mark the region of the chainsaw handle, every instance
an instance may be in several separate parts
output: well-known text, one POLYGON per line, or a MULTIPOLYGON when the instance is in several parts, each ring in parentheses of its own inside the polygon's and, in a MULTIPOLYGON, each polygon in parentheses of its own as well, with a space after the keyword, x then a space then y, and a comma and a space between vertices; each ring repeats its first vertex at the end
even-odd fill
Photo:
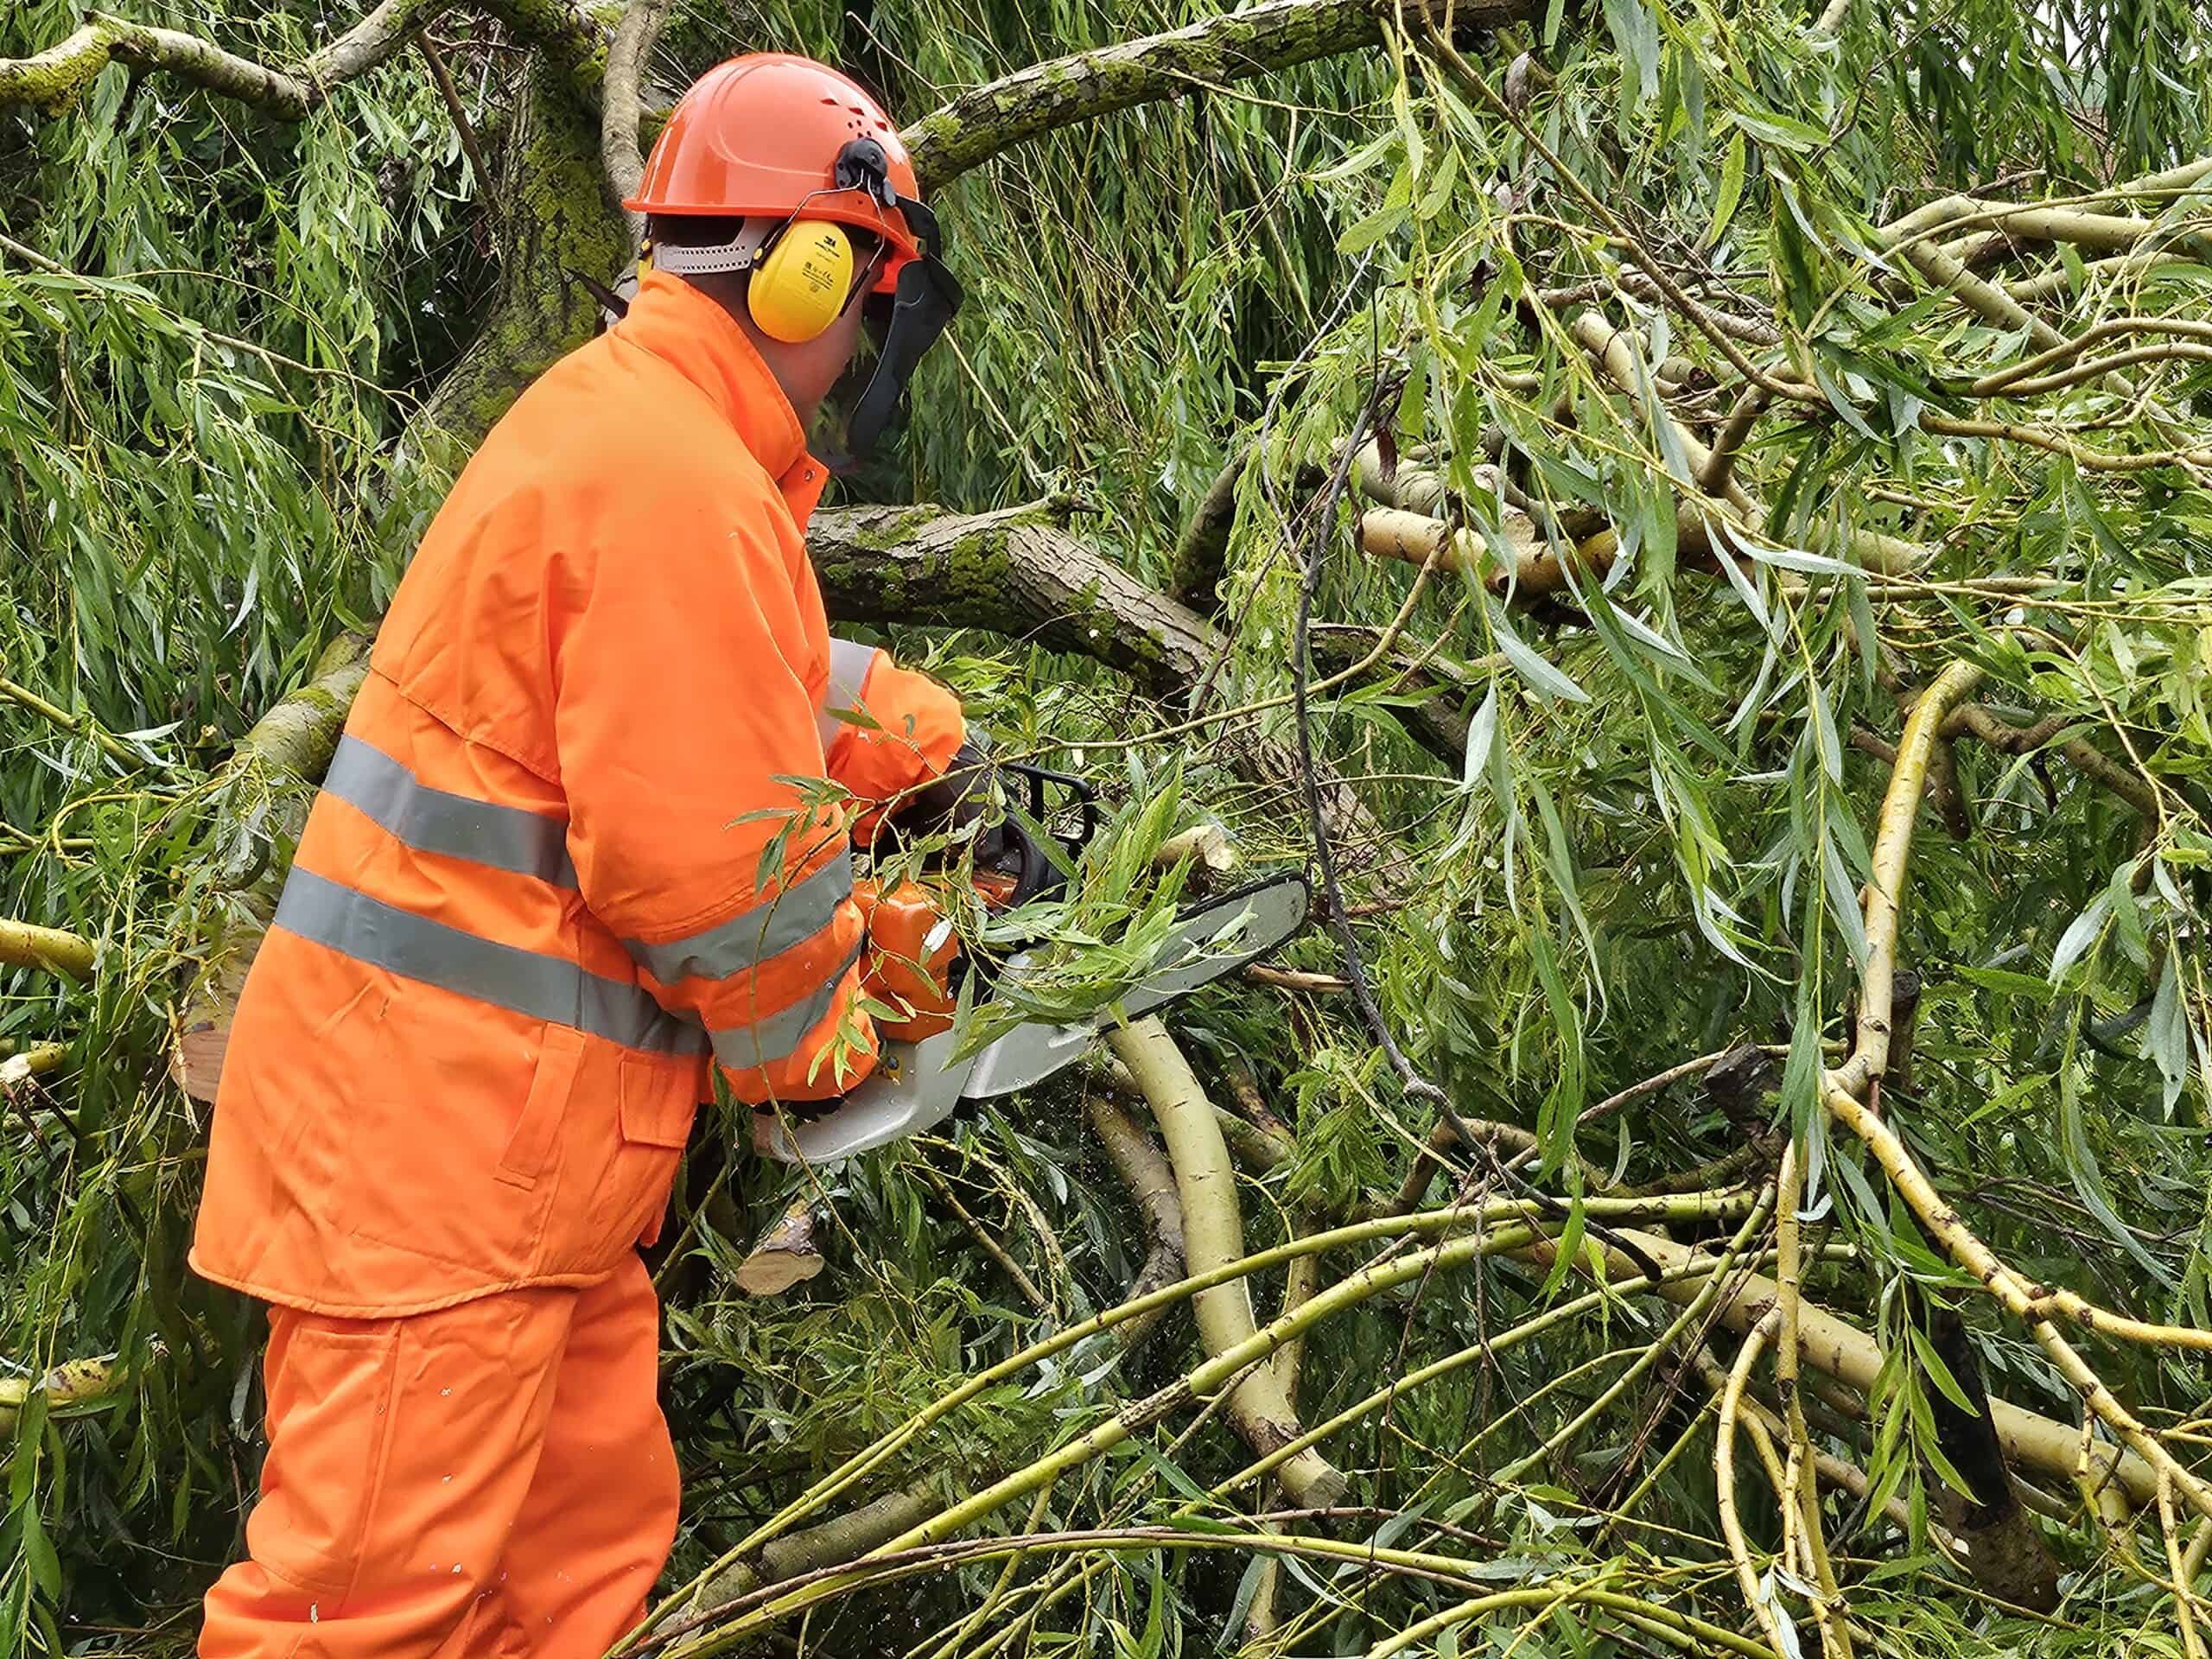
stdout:
POLYGON ((1028 786, 1027 811, 1038 823, 1048 826, 1053 810, 1045 793, 1048 784, 1067 790, 1080 811, 1081 829, 1076 836, 1054 836, 1071 854, 1080 854, 1096 833, 1099 820, 1099 791, 1086 779, 1024 762, 1001 762, 1000 770, 1025 779, 1028 786))
MULTIPOLYGON (((1023 762, 1006 762, 1000 770, 1027 783, 1027 814, 1071 865, 1079 861, 1096 830, 1100 817, 1097 790, 1085 779, 1023 762), (1062 833, 1052 828, 1052 817, 1066 813, 1071 804, 1077 810, 1078 826, 1071 833, 1062 833), (1072 801, 1056 809, 1047 796, 1048 785, 1066 791, 1072 801)), ((1058 891, 1065 885, 1066 874, 1054 863, 1046 846, 1021 822, 1009 816, 1002 829, 1008 842, 1017 851, 1016 868, 1007 902, 1010 908, 1058 891)))

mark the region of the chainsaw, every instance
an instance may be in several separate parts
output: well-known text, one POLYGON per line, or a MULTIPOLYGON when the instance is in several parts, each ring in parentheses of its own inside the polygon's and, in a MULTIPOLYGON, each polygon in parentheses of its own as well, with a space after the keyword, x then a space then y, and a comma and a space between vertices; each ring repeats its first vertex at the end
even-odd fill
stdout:
MULTIPOLYGON (((1309 917, 1312 893, 1303 873, 1287 870, 1185 907, 1171 927, 1146 977, 1105 1010, 1071 1022, 1024 1021, 968 1054, 959 1052, 961 1032, 950 1029, 917 1042, 885 1042, 875 1071, 860 1085, 822 1110, 761 1109, 754 1114, 754 1144, 764 1155, 787 1163, 828 1164, 931 1128, 968 1104, 1031 1089, 1090 1052, 1106 1033, 1272 954, 1301 932, 1309 917)), ((1098 820, 1096 790, 1081 779, 1010 761, 997 769, 1027 782, 1030 825, 1010 813, 994 854, 978 861, 975 883, 994 908, 1007 909, 1059 893, 1091 838, 1098 820)), ((1024 975, 1040 966, 1046 947, 1040 941, 997 963, 978 965, 986 999, 1017 993, 1024 975)))

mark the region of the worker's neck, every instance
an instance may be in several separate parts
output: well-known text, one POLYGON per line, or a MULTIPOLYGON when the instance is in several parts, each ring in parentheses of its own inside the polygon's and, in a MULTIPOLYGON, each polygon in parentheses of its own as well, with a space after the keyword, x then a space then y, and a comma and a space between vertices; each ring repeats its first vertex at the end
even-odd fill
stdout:
POLYGON ((689 277, 694 286, 712 301, 734 321, 753 346, 791 405, 803 430, 810 430, 818 411, 820 397, 794 389, 798 380, 788 347, 764 334, 751 319, 746 295, 745 278, 741 274, 726 277, 718 275, 689 277))

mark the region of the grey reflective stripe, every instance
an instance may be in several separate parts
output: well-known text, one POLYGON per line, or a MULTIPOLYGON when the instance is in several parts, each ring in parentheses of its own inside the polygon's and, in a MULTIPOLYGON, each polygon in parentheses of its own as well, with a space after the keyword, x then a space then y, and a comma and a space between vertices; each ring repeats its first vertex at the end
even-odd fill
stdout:
POLYGON ((733 1071, 775 1064, 794 1053, 807 1033, 829 1014, 843 979, 861 957, 861 946, 855 945, 824 984, 802 1002, 745 1026, 709 1029, 709 1034, 717 1060, 733 1071))
POLYGON ((749 970, 819 933, 834 921, 840 904, 851 894, 853 877, 849 856, 838 855, 810 875, 722 923, 678 939, 658 944, 626 939, 625 947, 664 985, 690 976, 719 981, 749 970))
POLYGON ((275 925, 371 965, 534 1019, 569 1026, 632 1049, 683 1055, 705 1052, 705 1033, 665 1011, 642 987, 586 971, 578 963, 491 941, 397 907, 296 866, 289 874, 276 916, 275 925))
POLYGON ((569 888, 576 887, 575 873, 566 846, 567 822, 521 809, 482 801, 424 785, 406 766, 350 734, 341 738, 322 789, 353 804, 411 849, 467 860, 569 888))
POLYGON ((851 728, 851 722, 836 718, 831 710, 857 711, 862 708, 862 692, 877 654, 876 648, 832 637, 830 643, 828 686, 822 711, 817 715, 817 730, 825 756, 840 734, 851 728))

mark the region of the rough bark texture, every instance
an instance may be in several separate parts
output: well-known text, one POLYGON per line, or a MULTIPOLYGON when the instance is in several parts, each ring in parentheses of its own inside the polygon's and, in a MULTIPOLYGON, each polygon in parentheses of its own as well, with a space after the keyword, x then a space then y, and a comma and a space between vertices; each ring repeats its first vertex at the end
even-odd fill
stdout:
POLYGON ((1237 487, 1249 460, 1252 448, 1248 443, 1240 445, 1210 484, 1179 541, 1173 563, 1170 591, 1176 601, 1210 614, 1216 611, 1218 588, 1224 573, 1227 551, 1235 525, 1237 487))
POLYGON ((1050 649, 1092 657, 1129 675, 1152 696, 1168 697, 1195 683, 1221 648, 1221 636, 1204 618, 1142 583, 1065 530, 1044 509, 1027 507, 972 515, 951 515, 936 506, 860 506, 817 513, 810 527, 809 547, 830 612, 840 620, 880 624, 939 624, 973 626, 1030 640, 1050 649))
MULTIPOLYGON (((631 0, 608 50, 601 100, 601 159, 609 207, 620 212, 623 200, 635 192, 642 179, 643 160, 639 140, 641 74, 670 10, 671 0, 631 0)), ((627 219, 633 235, 642 231, 642 213, 627 219)))
POLYGON ((1539 14, 1532 0, 1409 0, 1402 7, 1370 0, 1274 0, 1271 3, 1202 20, 1182 29, 1039 64, 966 92, 908 128, 903 134, 925 189, 940 187, 1015 143, 1045 132, 1143 104, 1186 95, 1197 86, 1227 84, 1364 47, 1379 40, 1383 19, 1402 16, 1408 26, 1448 17, 1459 29, 1492 29, 1539 14))
POLYGON ((298 78, 221 50, 209 42, 182 32, 96 16, 52 48, 25 59, 0 60, 0 108, 26 105, 50 117, 62 115, 86 92, 111 62, 170 72, 220 95, 291 122, 303 118, 316 100, 311 86, 298 78))
POLYGON ((604 280, 633 251, 626 220, 606 200, 598 114, 559 62, 534 57, 527 90, 512 120, 503 175, 500 283, 486 324, 410 425, 405 444, 415 457, 454 470, 531 381, 563 355, 591 337, 598 320, 598 302, 569 271, 604 280))
MULTIPOLYGON (((1134 1117, 1109 1094, 1096 1090, 1086 1095, 1086 1115, 1116 1174, 1138 1211, 1148 1247, 1147 1258, 1122 1300, 1135 1300, 1179 1279, 1185 1272, 1185 1236, 1173 1172, 1166 1157, 1134 1117)), ((1131 1319, 1120 1327, 1124 1352, 1135 1351, 1168 1311, 1164 1308, 1131 1319)))
POLYGON ((2004 1451, 1991 1416, 1979 1364, 1957 1313, 1939 1307, 1929 1319, 1932 1344, 1974 1408, 1964 1410, 1940 1389, 1928 1389, 1936 1439, 1948 1461, 1972 1489, 1971 1499, 1932 1479, 1929 1487, 1941 1494, 1943 1521, 1958 1540, 1969 1568, 1980 1583, 2005 1599, 2047 1612, 2059 1605, 2059 1571, 2031 1516, 2014 1491, 2004 1451))
MULTIPOLYGON (((53 118, 67 112, 111 63, 170 73, 285 122, 302 119, 326 99, 332 89, 364 73, 403 50, 412 31, 444 5, 447 0, 385 0, 352 29, 295 66, 276 67, 243 58, 193 35, 90 12, 85 25, 58 43, 26 59, 0 60, 0 107, 25 106, 53 118)), ((583 97, 591 97, 603 60, 601 32, 590 18, 559 0, 486 0, 478 8, 544 50, 583 97)))
MULTIPOLYGON (((809 529, 809 547, 831 617, 845 621, 977 627, 1099 660, 1128 675, 1147 694, 1170 703, 1184 699, 1227 649, 1224 636, 1194 611, 1141 582, 1061 526, 1047 508, 1033 506, 958 516, 924 505, 913 507, 861 506, 816 513, 809 529)), ((1265 785, 1288 786, 1300 775, 1293 747, 1255 731, 1217 739, 1221 754, 1236 772, 1265 785)), ((1348 848, 1387 849, 1389 838, 1342 782, 1325 771, 1321 781, 1332 831, 1348 848)))
POLYGON ((925 1485, 888 1493, 850 1513, 768 1543, 752 1560, 738 1562, 702 1586, 690 1605, 702 1608, 723 1605, 763 1587, 856 1559, 929 1518, 942 1507, 942 1501, 925 1485))

